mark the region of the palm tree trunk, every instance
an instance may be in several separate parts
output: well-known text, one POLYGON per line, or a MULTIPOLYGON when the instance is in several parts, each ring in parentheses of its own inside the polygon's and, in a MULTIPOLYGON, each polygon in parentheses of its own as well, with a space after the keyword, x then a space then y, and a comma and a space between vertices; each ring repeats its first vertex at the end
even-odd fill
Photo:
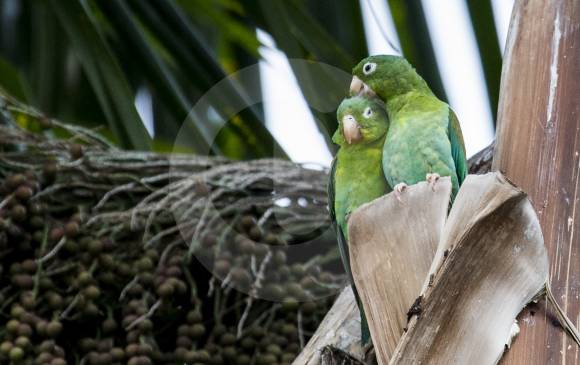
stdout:
MULTIPOLYGON (((580 239, 576 231, 580 224, 575 212, 579 206, 580 157, 579 153, 580 131, 580 105, 577 100, 580 90, 580 2, 573 0, 522 0, 516 2, 511 23, 502 76, 497 138, 493 168, 501 171, 528 194, 539 216, 550 258, 550 279, 554 295, 574 323, 580 318, 580 302, 577 297, 580 284, 580 239)), ((503 364, 579 364, 579 349, 561 328, 553 324, 553 314, 543 301, 519 314, 521 333, 503 360, 503 364)))

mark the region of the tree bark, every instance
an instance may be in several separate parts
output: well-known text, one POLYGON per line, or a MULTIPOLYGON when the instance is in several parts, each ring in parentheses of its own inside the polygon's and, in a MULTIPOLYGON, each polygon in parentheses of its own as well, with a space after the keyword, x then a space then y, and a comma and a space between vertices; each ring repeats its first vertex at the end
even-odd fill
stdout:
MULTIPOLYGON (((517 330, 514 320, 523 307, 543 293, 548 275, 548 260, 537 216, 525 193, 512 184, 499 173, 490 173, 483 175, 469 175, 463 183, 446 220, 429 274, 420 296, 408 312, 413 315, 390 361, 381 364, 401 365, 428 364, 453 364, 488 365, 497 363, 517 330)), ((416 209, 420 209, 433 193, 427 189, 416 209)), ((401 238, 398 243, 405 247, 414 244, 401 238)), ((415 269, 414 256, 406 265, 411 270, 415 269)), ((355 221, 357 211, 350 218, 352 226, 355 221)), ((376 200, 371 205, 382 203, 376 200)), ((354 229, 350 226, 351 237, 354 229)), ((436 231, 430 236, 438 236, 436 231)), ((354 248, 357 242, 352 240, 354 248)))
MULTIPOLYGON (((580 2, 575 0, 523 0, 515 2, 504 63, 498 119, 497 143, 494 155, 493 168, 501 171, 528 194, 539 216, 550 259, 550 278, 554 296, 572 321, 578 323, 580 316, 580 239, 576 231, 580 226, 580 221, 575 215, 580 203, 578 199, 580 190, 580 160, 578 143, 580 139, 580 104, 577 99, 580 94, 580 2)), ((521 333, 503 360, 503 364, 580 364, 580 350, 562 329, 554 325, 552 313, 543 300, 536 307, 528 309, 520 315, 521 333)))
POLYGON ((364 351, 359 344, 361 335, 360 321, 360 317, 354 297, 353 292, 349 286, 343 290, 309 342, 307 347, 303 350, 293 363, 305 365, 332 364, 342 364, 344 359, 349 359, 348 362, 353 364, 360 363, 360 359, 364 357, 364 351))

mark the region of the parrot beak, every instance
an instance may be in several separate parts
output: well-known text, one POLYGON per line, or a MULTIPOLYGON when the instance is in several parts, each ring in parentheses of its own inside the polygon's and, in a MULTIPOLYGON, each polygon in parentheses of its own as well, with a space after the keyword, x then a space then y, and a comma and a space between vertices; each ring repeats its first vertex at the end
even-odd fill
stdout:
POLYGON ((350 86, 350 91, 351 95, 363 95, 369 97, 375 97, 376 93, 369 86, 356 76, 353 76, 350 86))
POLYGON ((362 136, 360 132, 360 126, 352 115, 347 115, 342 118, 343 129, 343 133, 346 140, 348 144, 351 144, 360 140, 362 136))
POLYGON ((363 90, 364 85, 363 81, 356 76, 353 76, 350 86, 350 93, 354 95, 359 94, 359 92, 363 90))
POLYGON ((376 93, 366 84, 363 83, 363 89, 361 93, 366 96, 369 97, 376 97, 376 93))

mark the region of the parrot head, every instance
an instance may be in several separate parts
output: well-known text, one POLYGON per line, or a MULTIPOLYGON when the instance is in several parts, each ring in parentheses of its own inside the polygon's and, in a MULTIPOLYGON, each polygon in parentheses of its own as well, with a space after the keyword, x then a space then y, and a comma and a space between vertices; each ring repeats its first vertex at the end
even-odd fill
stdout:
POLYGON ((384 106, 380 100, 374 99, 362 95, 358 95, 343 100, 339 106, 337 111, 337 115, 339 126, 333 137, 333 142, 341 146, 348 145, 360 145, 369 143, 377 140, 386 135, 388 128, 388 118, 384 106))
POLYGON ((385 101, 392 97, 406 93, 415 90, 426 90, 430 92, 426 83, 417 73, 411 64, 403 57, 391 55, 376 55, 365 58, 354 67, 352 72, 353 78, 350 87, 351 96, 360 94, 369 95, 376 95, 380 98, 385 101))

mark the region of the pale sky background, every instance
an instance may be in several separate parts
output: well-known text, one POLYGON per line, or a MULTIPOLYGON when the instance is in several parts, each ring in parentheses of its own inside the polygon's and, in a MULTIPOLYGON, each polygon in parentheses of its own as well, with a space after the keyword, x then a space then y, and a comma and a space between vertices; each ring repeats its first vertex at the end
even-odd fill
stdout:
MULTIPOLYGON (((458 115, 463 131, 468 156, 472 155, 488 145, 493 139, 492 115, 489 107, 485 82, 479 57, 479 53, 464 0, 422 0, 428 25, 444 87, 451 106, 458 115)), ((266 32, 258 31, 258 37, 264 46, 259 49, 264 59, 260 64, 263 92, 268 98, 263 102, 267 127, 294 161, 316 163, 329 167, 331 156, 308 108, 300 92, 285 55, 277 49, 273 40, 266 32)), ((400 48, 390 12, 384 0, 360 0, 369 54, 397 54, 384 39, 385 34, 396 47, 400 48)), ((501 49, 504 50, 513 0, 493 0, 492 4, 501 49)))
POLYGON ((260 48, 260 53, 264 60, 260 62, 260 71, 264 111, 267 127, 281 146, 293 161, 309 163, 319 163, 328 167, 332 158, 323 136, 320 132, 304 98, 285 54, 276 48, 274 41, 268 33, 258 30, 258 39, 264 46, 260 48))
POLYGON ((504 51, 509 27, 509 23, 514 3, 514 0, 492 0, 492 4, 494 12, 494 17, 496 28, 498 33, 498 37, 500 45, 502 52, 504 51))
POLYGON ((460 122, 466 146, 467 155, 471 156, 487 146, 493 138, 493 118, 489 104, 484 76, 479 53, 474 33, 471 26, 467 6, 464 0, 423 0, 422 3, 424 8, 432 42, 434 46, 435 55, 449 103, 456 113, 460 122))

